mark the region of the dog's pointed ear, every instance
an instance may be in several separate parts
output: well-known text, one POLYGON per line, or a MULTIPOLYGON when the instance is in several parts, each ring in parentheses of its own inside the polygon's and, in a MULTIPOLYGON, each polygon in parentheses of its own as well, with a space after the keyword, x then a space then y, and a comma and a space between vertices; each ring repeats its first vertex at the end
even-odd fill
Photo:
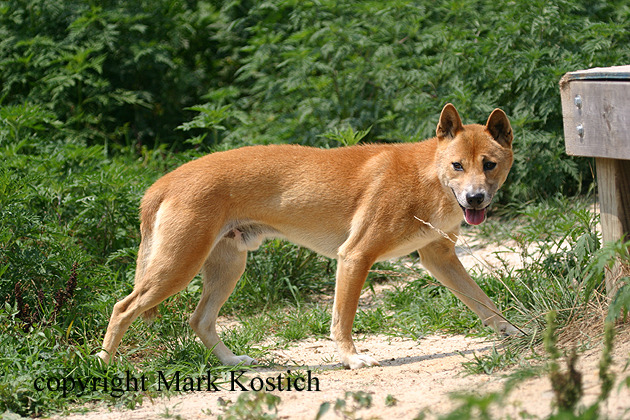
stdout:
POLYGON ((436 134, 438 138, 443 139, 450 138, 454 138, 458 131, 460 131, 463 127, 461 119, 456 109, 452 104, 448 103, 444 107, 440 115, 439 122, 436 129, 436 134))
POLYGON ((513 132, 509 121, 505 113, 501 109, 497 108, 490 115, 486 124, 486 128, 493 138, 500 144, 505 147, 511 147, 513 139, 513 132))

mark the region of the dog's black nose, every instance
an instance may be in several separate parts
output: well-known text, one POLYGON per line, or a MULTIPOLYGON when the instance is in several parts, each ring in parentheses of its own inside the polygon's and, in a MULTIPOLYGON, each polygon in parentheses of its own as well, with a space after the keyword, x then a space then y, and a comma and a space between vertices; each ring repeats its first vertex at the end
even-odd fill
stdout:
POLYGON ((474 207, 476 207, 482 204, 486 196, 482 193, 476 193, 474 194, 467 194, 466 196, 467 203, 474 207))

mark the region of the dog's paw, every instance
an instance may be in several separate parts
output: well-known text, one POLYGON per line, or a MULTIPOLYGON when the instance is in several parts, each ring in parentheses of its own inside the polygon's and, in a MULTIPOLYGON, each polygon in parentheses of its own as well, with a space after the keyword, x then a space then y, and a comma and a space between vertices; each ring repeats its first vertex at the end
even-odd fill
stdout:
POLYGON ((365 367, 374 366, 378 366, 381 364, 377 360, 367 355, 363 355, 355 354, 348 357, 344 360, 343 364, 350 369, 357 369, 365 367))
POLYGON ((241 365, 246 365, 246 366, 258 364, 257 360, 254 359, 246 355, 242 355, 236 356, 236 355, 224 360, 220 361, 225 365, 235 366, 240 364, 241 365))
POLYGON ((499 334, 506 337, 509 336, 521 335, 524 333, 512 325, 506 322, 505 322, 501 324, 500 324, 497 329, 499 334))

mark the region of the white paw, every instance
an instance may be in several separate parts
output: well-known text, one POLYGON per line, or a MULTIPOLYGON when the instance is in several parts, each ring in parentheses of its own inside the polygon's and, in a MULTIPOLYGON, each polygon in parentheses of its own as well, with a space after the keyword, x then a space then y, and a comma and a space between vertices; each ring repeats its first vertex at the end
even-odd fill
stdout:
POLYGON ((229 365, 233 366, 238 365, 253 365, 258 364, 257 360, 254 359, 246 355, 242 355, 238 356, 233 356, 220 361, 225 365, 229 365))
POLYGON ((381 364, 377 360, 367 355, 363 355, 355 354, 345 358, 343 365, 351 369, 357 369, 365 367, 374 366, 378 366, 381 364))
POLYGON ((499 325, 497 329, 499 333, 500 334, 504 336, 522 335, 522 332, 512 325, 506 322, 504 322, 499 325))

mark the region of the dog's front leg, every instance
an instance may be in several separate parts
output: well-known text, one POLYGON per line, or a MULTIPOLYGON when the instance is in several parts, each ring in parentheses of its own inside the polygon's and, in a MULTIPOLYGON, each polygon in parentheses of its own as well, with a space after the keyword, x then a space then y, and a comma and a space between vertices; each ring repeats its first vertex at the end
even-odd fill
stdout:
POLYGON ((352 327, 358 305, 359 298, 370 267, 374 263, 370 259, 359 256, 346 256, 338 257, 338 262, 331 330, 331 337, 336 343, 343 365, 352 369, 369 366, 380 365, 375 359, 367 355, 358 355, 352 339, 352 327))
POLYGON ((492 327, 498 332, 505 335, 512 335, 520 332, 502 316, 501 312, 484 292, 468 274, 455 253, 455 244, 446 238, 442 238, 419 250, 422 265, 441 283, 448 288, 464 303, 481 318, 484 324, 492 327))

